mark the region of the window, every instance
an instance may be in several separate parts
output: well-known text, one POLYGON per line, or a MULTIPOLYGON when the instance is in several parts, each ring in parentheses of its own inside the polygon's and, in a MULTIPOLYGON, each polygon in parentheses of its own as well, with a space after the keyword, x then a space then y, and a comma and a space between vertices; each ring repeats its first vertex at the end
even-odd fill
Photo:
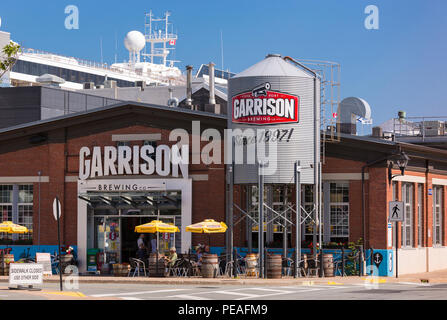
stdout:
MULTIPOLYGON (((28 228, 28 230, 33 230, 33 185, 19 185, 18 194, 18 221, 17 223, 28 228)), ((32 239, 32 232, 27 234, 23 234, 19 235, 19 239, 32 239)))
MULTIPOLYGON (((399 197, 398 196, 398 182, 394 181, 393 183, 392 181, 392 201, 398 201, 399 197)), ((395 227, 396 223, 393 223, 392 230, 392 247, 396 248, 396 229, 395 227)))
MULTIPOLYGON (((0 207, 1 221, 10 221, 26 227, 32 232, 25 234, 17 234, 17 240, 32 240, 33 218, 33 185, 0 185, 0 207), (13 212, 17 212, 17 216, 13 216, 13 212), (16 206, 17 211, 13 210, 14 206, 16 206)), ((0 233, 0 239, 12 239, 12 235, 0 233)))
POLYGON ((442 230, 441 225, 442 227, 443 201, 443 186, 433 186, 433 245, 442 245, 442 230))
POLYGON ((414 189, 413 184, 409 183, 402 183, 402 200, 404 204, 404 220, 401 224, 401 247, 412 247, 413 243, 413 197, 414 189))
POLYGON ((306 212, 302 212, 302 221, 304 225, 304 237, 306 241, 312 241, 313 239, 313 229, 314 225, 315 225, 313 221, 314 215, 314 198, 313 185, 304 185, 304 208, 306 212))
POLYGON ((349 183, 344 183, 339 182, 335 183, 330 183, 330 202, 329 206, 330 214, 330 231, 331 241, 343 241, 348 240, 349 236, 349 183))
POLYGON ((424 201, 424 184, 418 184, 418 211, 417 209, 418 215, 418 246, 421 247, 423 246, 423 225, 424 201))

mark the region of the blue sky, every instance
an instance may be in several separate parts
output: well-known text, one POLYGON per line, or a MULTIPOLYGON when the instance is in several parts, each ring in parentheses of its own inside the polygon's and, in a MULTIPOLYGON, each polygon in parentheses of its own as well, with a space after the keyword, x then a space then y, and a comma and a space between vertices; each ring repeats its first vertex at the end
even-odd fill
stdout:
POLYGON ((101 61, 100 37, 103 43, 103 58, 105 62, 114 63, 116 38, 118 42, 118 62, 129 57, 121 41, 129 30, 144 30, 144 13, 152 9, 155 14, 161 16, 166 9, 172 12, 171 19, 179 35, 175 55, 180 67, 190 64, 197 68, 203 63, 213 61, 220 67, 221 61, 220 30, 223 34, 224 54, 224 68, 234 72, 239 72, 259 61, 268 53, 278 53, 298 58, 331 60, 341 64, 341 97, 358 96, 368 101, 372 108, 372 115, 375 126, 395 116, 398 110, 406 110, 408 116, 447 116, 444 94, 447 82, 446 42, 447 20, 447 0, 298 0, 216 1, 212 0, 168 1, 43 0, 39 1, 11 1, 3 3, 0 10, 2 29, 11 32, 13 39, 24 46, 95 61, 101 61), (66 15, 63 11, 67 5, 77 5, 80 13, 80 30, 67 30, 64 26, 66 15), (364 27, 365 7, 372 4, 379 8, 379 30, 368 30, 364 27))

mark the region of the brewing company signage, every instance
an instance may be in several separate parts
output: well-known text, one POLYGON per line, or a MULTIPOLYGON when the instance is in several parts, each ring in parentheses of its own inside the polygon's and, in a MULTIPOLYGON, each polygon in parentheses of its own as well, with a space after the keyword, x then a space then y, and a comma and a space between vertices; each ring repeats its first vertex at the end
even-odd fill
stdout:
POLYGON ((79 155, 79 176, 80 180, 85 180, 91 178, 113 175, 151 175, 156 174, 160 176, 170 176, 177 177, 180 175, 184 178, 188 178, 189 145, 184 145, 180 148, 176 145, 171 146, 164 145, 160 145, 155 148, 149 144, 142 146, 121 146, 117 147, 113 146, 108 146, 102 147, 96 146, 91 148, 87 147, 81 147, 79 155))
POLYGON ((249 91, 237 95, 232 98, 233 112, 232 119, 234 123, 261 124, 259 125, 272 124, 299 123, 298 114, 299 98, 296 96, 270 90, 271 86, 270 83, 266 82, 249 91))

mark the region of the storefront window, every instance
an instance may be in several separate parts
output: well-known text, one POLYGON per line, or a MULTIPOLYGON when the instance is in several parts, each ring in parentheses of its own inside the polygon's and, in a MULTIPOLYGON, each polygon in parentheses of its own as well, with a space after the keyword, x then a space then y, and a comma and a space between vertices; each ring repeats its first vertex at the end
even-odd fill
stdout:
POLYGON ((338 182, 336 183, 330 183, 330 229, 331 241, 343 241, 348 240, 349 236, 349 183, 344 183, 338 182))
POLYGON ((20 225, 27 227, 30 232, 25 234, 19 234, 15 236, 0 233, 0 239, 32 240, 33 218, 33 185, 0 185, 0 212, 2 221, 11 221, 20 225), (16 209, 17 216, 13 216, 14 206, 16 209))
POLYGON ((402 200, 404 203, 404 220, 401 224, 401 247, 412 247, 413 245, 413 197, 414 190, 413 184, 409 183, 402 183, 402 200))
MULTIPOLYGON (((177 191, 155 192, 136 192, 90 192, 80 195, 84 200, 88 200, 89 230, 89 236, 91 240, 88 245, 90 249, 100 249, 101 262, 111 264, 121 262, 129 262, 129 258, 136 257, 137 247, 137 240, 140 234, 135 232, 135 227, 155 220, 160 220, 181 227, 181 192, 177 191)), ((158 248, 160 253, 168 252, 170 247, 174 246, 180 251, 181 245, 181 233, 169 234, 159 233, 158 238, 158 248)), ((145 234, 145 242, 148 253, 156 249, 151 240, 157 240, 157 234, 145 234)))
POLYGON ((423 211, 424 205, 424 184, 418 184, 418 246, 422 248, 423 242, 423 215, 424 209, 423 211))
POLYGON ((442 227, 443 201, 443 186, 433 186, 433 245, 442 245, 442 230, 441 225, 442 227))
POLYGON ((304 223, 304 239, 307 241, 313 241, 313 228, 315 224, 313 218, 314 220, 314 191, 313 193, 314 185, 304 185, 304 208, 306 212, 302 212, 302 220, 304 223))

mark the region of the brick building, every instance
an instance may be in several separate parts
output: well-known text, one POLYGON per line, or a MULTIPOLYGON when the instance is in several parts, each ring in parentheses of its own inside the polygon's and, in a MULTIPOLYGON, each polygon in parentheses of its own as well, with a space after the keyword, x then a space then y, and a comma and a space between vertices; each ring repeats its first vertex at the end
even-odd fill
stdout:
MULTIPOLYGON (((175 235, 162 235, 159 241, 163 249, 175 245, 182 253, 198 243, 209 242, 208 237, 184 232, 187 225, 209 218, 226 222, 226 195, 225 164, 194 163, 184 167, 164 163, 159 156, 171 152, 178 138, 169 139, 173 129, 185 129, 190 159, 198 155, 209 141, 200 141, 200 148, 194 148, 193 139, 198 139, 193 130, 193 121, 200 121, 200 135, 207 129, 216 129, 222 136, 227 124, 227 116, 198 111, 149 105, 125 103, 111 106, 7 128, 0 131, 0 205, 3 220, 11 220, 32 229, 32 233, 15 236, 15 243, 34 247, 57 244, 57 225, 52 213, 53 198, 59 197, 62 207, 62 243, 76 246, 81 273, 87 269, 86 257, 89 249, 107 249, 109 260, 126 262, 136 252, 135 226, 157 218, 177 225, 181 231, 175 235), (153 161, 150 168, 148 157, 153 161)), ((339 141, 326 142, 322 178, 323 243, 355 241, 365 238, 365 246, 381 253, 385 260, 380 266, 382 275, 392 275, 394 271, 394 227, 388 223, 388 202, 394 200, 404 201, 406 218, 397 228, 399 255, 399 273, 425 272, 447 267, 446 222, 447 151, 423 146, 341 134, 339 141), (393 162, 403 151, 410 159, 404 175, 390 178, 389 174, 398 175, 400 171, 393 162)), ((236 247, 256 247, 257 228, 235 209, 234 243, 236 247)), ((285 187, 266 185, 266 193, 272 207, 279 210, 285 206, 294 204, 294 184, 285 187)), ((246 186, 236 186, 234 193, 234 204, 256 217, 256 185, 246 186)), ((268 244, 280 248, 285 229, 274 218, 266 234, 268 244)), ((313 200, 312 189, 303 184, 302 195, 303 207, 310 212, 313 200)), ((304 214, 305 222, 302 227, 303 241, 313 241, 312 220, 304 214)), ((215 249, 225 247, 225 236, 212 235, 212 245, 215 249)), ((289 226, 287 232, 289 248, 294 246, 295 228, 289 226)))

